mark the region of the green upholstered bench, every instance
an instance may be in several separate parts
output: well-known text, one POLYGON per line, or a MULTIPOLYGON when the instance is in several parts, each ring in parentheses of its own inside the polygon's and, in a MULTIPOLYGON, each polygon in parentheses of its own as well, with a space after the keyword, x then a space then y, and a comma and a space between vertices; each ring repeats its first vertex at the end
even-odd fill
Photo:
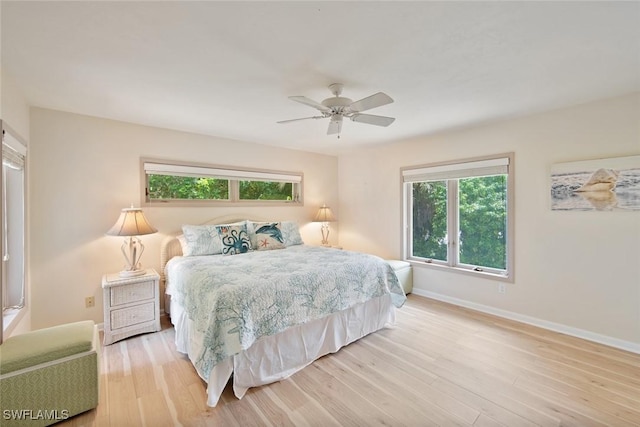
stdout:
POLYGON ((52 424, 96 407, 98 403, 99 378, 98 359, 98 334, 96 325, 91 321, 81 321, 38 330, 11 337, 0 345, 0 425, 5 426, 17 425, 43 426, 52 424))

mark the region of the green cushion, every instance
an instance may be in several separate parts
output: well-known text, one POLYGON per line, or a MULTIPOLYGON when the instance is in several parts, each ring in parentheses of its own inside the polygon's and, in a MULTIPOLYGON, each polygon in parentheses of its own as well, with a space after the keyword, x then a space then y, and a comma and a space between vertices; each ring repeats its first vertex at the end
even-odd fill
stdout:
POLYGON ((81 321, 33 331, 11 337, 0 345, 0 375, 59 359, 79 353, 91 350, 94 331, 94 321, 81 321))

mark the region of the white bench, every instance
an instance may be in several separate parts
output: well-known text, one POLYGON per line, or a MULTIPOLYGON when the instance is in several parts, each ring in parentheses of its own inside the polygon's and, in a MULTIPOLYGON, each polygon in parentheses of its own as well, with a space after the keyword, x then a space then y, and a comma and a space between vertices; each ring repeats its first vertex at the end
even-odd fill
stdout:
POLYGON ((400 282, 400 283, 404 290, 405 294, 408 294, 412 292, 413 285, 412 268, 409 262, 405 261, 397 260, 387 260, 387 261, 393 269, 400 282))

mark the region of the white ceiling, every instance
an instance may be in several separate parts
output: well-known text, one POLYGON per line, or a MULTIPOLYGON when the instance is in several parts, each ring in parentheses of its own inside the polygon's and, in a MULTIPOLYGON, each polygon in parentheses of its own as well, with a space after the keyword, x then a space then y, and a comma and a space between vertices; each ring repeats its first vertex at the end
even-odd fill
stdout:
POLYGON ((640 2, 187 2, 183 1, 103 2, 2 2, 2 67, 19 85, 31 105, 166 128, 330 154, 366 144, 386 143, 533 113, 640 90, 640 2), (329 119, 277 124, 279 120, 312 116, 317 110, 286 99, 291 95, 302 95, 320 102, 331 95, 326 86, 335 82, 345 83, 344 96, 357 100, 382 90, 396 102, 367 112, 398 118, 389 128, 345 121, 340 139, 325 135, 329 119))

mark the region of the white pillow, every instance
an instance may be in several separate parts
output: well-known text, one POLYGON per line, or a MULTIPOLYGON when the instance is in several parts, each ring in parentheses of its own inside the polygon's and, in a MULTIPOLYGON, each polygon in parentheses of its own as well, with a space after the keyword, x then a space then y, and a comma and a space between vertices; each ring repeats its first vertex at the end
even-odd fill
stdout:
POLYGON ((222 246, 216 225, 182 225, 184 245, 181 240, 183 254, 185 256, 213 255, 222 253, 222 246))
POLYGON ((281 230, 283 235, 285 247, 296 245, 304 244, 299 231, 299 227, 296 221, 282 221, 281 224, 281 230))
POLYGON ((240 221, 240 222, 229 224, 184 225, 182 226, 184 243, 180 241, 183 251, 183 256, 213 255, 221 254, 223 247, 218 231, 217 227, 222 226, 228 226, 245 225, 248 221, 240 221))

